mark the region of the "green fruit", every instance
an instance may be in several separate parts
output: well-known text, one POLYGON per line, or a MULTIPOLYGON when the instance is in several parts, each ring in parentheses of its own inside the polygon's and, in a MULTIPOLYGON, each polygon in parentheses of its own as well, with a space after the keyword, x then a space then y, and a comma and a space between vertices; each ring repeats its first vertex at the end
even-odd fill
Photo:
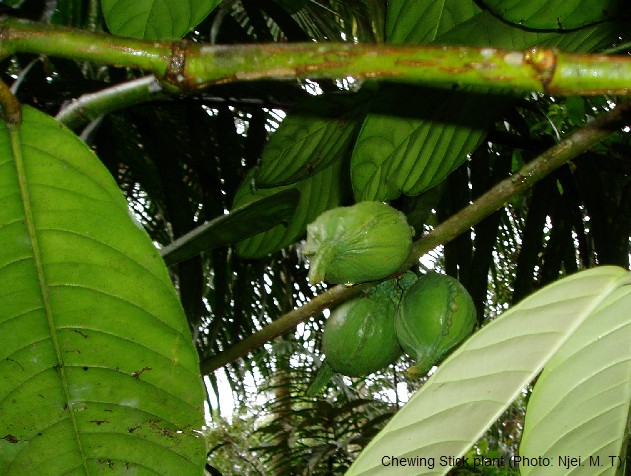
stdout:
POLYGON ((309 280, 313 283, 324 281, 340 284, 351 284, 382 279, 395 272, 403 263, 411 251, 413 230, 408 224, 405 215, 399 211, 381 202, 361 202, 353 206, 336 208, 323 213, 312 223, 307 226, 307 240, 303 253, 310 258, 309 280))
POLYGON ((473 301, 466 289, 455 278, 435 273, 430 273, 421 277, 404 294, 397 313, 395 326, 400 345, 406 353, 417 361, 417 365, 408 369, 408 374, 413 377, 422 376, 450 350, 461 343, 473 330, 476 323, 476 313, 473 301))
POLYGON ((343 304, 333 311, 326 323, 322 338, 322 350, 326 356, 326 361, 334 371, 352 377, 364 377, 393 363, 402 353, 395 330, 395 316, 400 293, 393 279, 376 287, 374 292, 367 296, 354 299, 343 304))

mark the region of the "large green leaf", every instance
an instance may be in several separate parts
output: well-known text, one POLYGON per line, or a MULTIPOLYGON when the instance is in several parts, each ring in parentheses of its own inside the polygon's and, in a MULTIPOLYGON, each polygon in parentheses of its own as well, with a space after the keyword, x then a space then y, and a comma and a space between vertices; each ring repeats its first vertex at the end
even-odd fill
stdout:
POLYGON ((475 47, 491 46, 497 48, 522 50, 534 46, 557 46, 565 51, 578 52, 588 52, 607 44, 605 40, 614 41, 618 34, 624 31, 624 25, 613 22, 609 22, 563 33, 548 31, 538 31, 521 29, 499 20, 488 11, 483 11, 437 38, 436 42, 443 44, 464 44, 475 47))
POLYGON ((622 35, 626 35, 627 31, 626 25, 622 22, 607 22, 583 28, 582 29, 563 34, 549 34, 539 40, 538 45, 545 47, 552 47, 557 48, 562 51, 566 51, 578 53, 588 53, 607 48, 622 35))
POLYGON ((623 0, 484 0, 483 2, 492 11, 506 21, 528 28, 541 29, 570 29, 577 28, 614 17, 622 7, 623 0))
POLYGON ((297 189, 301 193, 297 208, 287 223, 278 225, 267 231, 253 236, 242 241, 237 245, 237 251, 240 256, 246 258, 260 258, 279 250, 294 242, 306 233, 306 225, 310 223, 319 215, 326 210, 337 206, 341 203, 343 192, 341 188, 343 165, 346 161, 339 160, 319 173, 292 185, 265 189, 254 189, 252 179, 255 171, 253 170, 248 174, 236 194, 233 206, 234 209, 256 201, 283 190, 297 189))
POLYGON ((80 140, 54 120, 32 108, 24 108, 24 123, 14 132, 0 125, 0 290, 0 475, 125 474, 201 475, 205 459, 205 443, 198 433, 203 423, 203 387, 199 374, 199 363, 179 300, 160 256, 147 235, 130 220, 126 202, 107 170, 80 140))
MULTIPOLYGON (((622 285, 603 295, 603 300, 546 365, 530 397, 520 451, 521 456, 549 458, 559 466, 559 457, 567 457, 566 464, 570 463, 570 458, 581 457, 590 474, 615 474, 619 459, 610 460, 620 454, 626 431, 631 399, 631 321, 629 317, 629 306, 631 302, 631 279, 627 273, 622 280, 622 285), (597 469, 593 466, 597 460, 603 465, 597 469)), ((530 466, 521 468, 521 474, 549 474, 544 467, 530 466)), ((569 474, 576 469, 567 465, 563 470, 558 470, 554 474, 569 474)))
MULTIPOLYGON (((423 386, 361 453, 347 474, 352 475, 378 475, 387 470, 388 474, 446 474, 451 466, 439 464, 442 456, 461 456, 487 429, 546 364, 559 368, 554 362, 572 363, 563 369, 571 372, 564 381, 551 386, 544 381, 542 393, 533 396, 544 411, 535 411, 543 428, 549 420, 553 427, 543 435, 556 435, 560 441, 569 430, 560 426, 568 423, 570 414, 577 418, 571 424, 572 430, 582 423, 595 422, 594 413, 578 416, 587 409, 594 410, 600 403, 601 417, 610 423, 621 417, 623 421, 614 424, 579 429, 573 436, 584 437, 590 441, 575 447, 585 452, 568 454, 585 457, 607 449, 614 452, 624 438, 629 399, 631 359, 630 338, 631 275, 625 269, 614 267, 602 267, 575 274, 550 285, 534 294, 476 333, 445 361, 423 386), (401 465, 384 467, 384 458, 417 458, 416 468, 401 465), (594 374, 595 369, 613 367, 605 376, 619 380, 606 382, 594 374), (560 420, 549 416, 555 402, 569 407, 562 410, 560 420), (418 466, 420 456, 434 459, 436 467, 418 466), (597 360, 596 364, 585 364, 590 359, 597 360), (585 386, 578 388, 584 380, 589 380, 585 386), (574 395, 585 390, 586 395, 574 395)), ((559 440, 547 439, 533 456, 572 450, 571 444, 553 446, 559 440)), ((552 380, 558 373, 553 369, 552 380)))
POLYGON ((101 0, 103 15, 110 31, 116 35, 145 39, 158 40, 179 39, 200 23, 222 0, 101 0))
POLYGON ((455 26, 473 17, 481 9, 471 0, 392 0, 387 2, 386 23, 386 38, 389 43, 428 44, 442 34, 450 30, 455 26))
POLYGON ((319 172, 348 154, 368 104, 369 93, 363 92, 355 94, 333 94, 309 98, 291 109, 276 132, 272 135, 263 152, 259 169, 256 175, 256 186, 261 187, 284 185, 304 179, 319 172))
POLYGON ((169 266, 198 255, 204 251, 238 242, 253 235, 264 232, 290 219, 294 212, 298 203, 300 194, 295 188, 280 191, 274 194, 232 210, 229 214, 218 217, 182 236, 161 250, 161 254, 165 262, 169 266))
POLYGON ((363 125, 354 148, 351 166, 351 177, 356 200, 390 200, 398 198, 401 193, 412 196, 419 194, 438 184, 465 160, 470 152, 475 149, 486 134, 486 129, 497 112, 491 104, 499 102, 490 95, 486 97, 479 94, 470 94, 411 87, 385 87, 374 101, 369 114, 363 125))

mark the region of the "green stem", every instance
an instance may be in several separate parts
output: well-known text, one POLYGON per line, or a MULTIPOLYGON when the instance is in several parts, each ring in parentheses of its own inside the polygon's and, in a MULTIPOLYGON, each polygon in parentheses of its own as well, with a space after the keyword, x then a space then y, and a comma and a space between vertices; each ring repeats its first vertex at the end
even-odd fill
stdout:
POLYGON ((300 323, 328 308, 332 308, 357 295, 361 292, 373 286, 376 283, 366 283, 354 286, 348 286, 338 285, 315 297, 301 307, 288 312, 259 331, 235 344, 227 350, 202 361, 200 367, 203 375, 209 374, 215 370, 246 355, 257 348, 292 329, 300 323))
POLYGON ((100 6, 100 2, 97 0, 89 0, 88 19, 87 23, 89 31, 96 31, 97 29, 99 14, 100 6))
POLYGON ((631 58, 623 56, 586 55, 561 53, 555 50, 534 48, 524 52, 488 48, 332 43, 300 43, 217 46, 185 42, 157 42, 132 39, 25 22, 5 21, 0 34, 0 56, 22 53, 43 54, 140 69, 154 74, 177 92, 196 92, 212 84, 267 79, 345 78, 350 76, 359 79, 376 79, 427 84, 450 88, 466 86, 480 86, 507 89, 516 92, 543 92, 563 95, 586 94, 627 94, 631 92, 631 58))
POLYGON ((166 72, 170 63, 171 53, 171 45, 167 43, 158 43, 119 37, 98 33, 15 20, 4 21, 0 30, 0 58, 19 53, 41 54, 74 59, 80 61, 89 61, 135 68, 151 72, 155 72, 162 77, 166 72))
POLYGON ((83 95, 64 108, 57 114, 56 119, 71 129, 75 130, 102 115, 137 104, 150 101, 165 96, 160 85, 154 76, 151 75, 104 89, 95 93, 83 95))
MULTIPOLYGON (((423 237, 414 243, 410 256, 395 275, 398 275, 417 265, 420 257, 441 244, 449 242, 503 206, 513 197, 524 192, 538 181, 570 160, 575 158, 631 121, 631 100, 618 106, 613 110, 603 114, 591 123, 577 131, 524 166, 519 172, 497 184, 474 202, 439 225, 423 237)), ((319 295, 301 307, 286 314, 254 334, 239 342, 224 352, 204 360, 201 364, 202 374, 206 375, 228 363, 245 356, 250 352, 276 337, 292 329, 298 324, 328 308, 336 306, 376 284, 372 282, 354 286, 336 286, 319 295)))

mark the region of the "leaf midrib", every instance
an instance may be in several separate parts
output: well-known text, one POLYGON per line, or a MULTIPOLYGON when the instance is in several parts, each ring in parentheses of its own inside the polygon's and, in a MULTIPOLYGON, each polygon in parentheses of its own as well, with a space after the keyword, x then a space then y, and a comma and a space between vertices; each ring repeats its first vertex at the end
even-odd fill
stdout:
POLYGON ((9 133, 20 195, 24 211, 24 220, 31 245, 40 294, 50 332, 51 339, 57 360, 56 369, 60 378, 66 404, 65 408, 72 425, 74 435, 85 473, 89 474, 83 449, 81 444, 77 422, 71 407, 71 400, 68 388, 67 378, 63 362, 62 354, 57 336, 53 313, 51 308, 46 277, 44 272, 41 254, 32 210, 22 149, 23 145, 20 136, 20 128, 7 128, 9 133))

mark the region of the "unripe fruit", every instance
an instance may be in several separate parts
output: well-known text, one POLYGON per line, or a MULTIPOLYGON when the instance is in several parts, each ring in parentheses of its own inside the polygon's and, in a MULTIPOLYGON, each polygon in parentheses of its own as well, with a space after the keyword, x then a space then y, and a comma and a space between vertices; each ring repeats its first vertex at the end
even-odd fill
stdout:
POLYGON ((363 377, 375 372, 393 363, 402 353, 395 330, 395 316, 400 293, 393 279, 376 287, 375 291, 366 296, 354 299, 341 305, 332 312, 326 323, 322 338, 322 350, 326 356, 326 361, 334 371, 352 377, 363 377))
POLYGON ((408 224, 405 215, 399 211, 381 202, 361 202, 351 207, 341 207, 326 211, 307 227, 307 240, 303 252, 310 260, 309 280, 312 284, 322 281, 338 284, 352 284, 381 279, 395 272, 403 263, 411 251, 413 230, 408 224))
POLYGON ((400 345, 406 353, 417 361, 417 365, 407 370, 410 377, 419 377, 423 375, 449 351, 463 341, 473 330, 476 323, 476 313, 473 301, 466 289, 455 278, 435 273, 430 273, 419 278, 405 293, 400 303, 396 318, 396 330, 400 345))

